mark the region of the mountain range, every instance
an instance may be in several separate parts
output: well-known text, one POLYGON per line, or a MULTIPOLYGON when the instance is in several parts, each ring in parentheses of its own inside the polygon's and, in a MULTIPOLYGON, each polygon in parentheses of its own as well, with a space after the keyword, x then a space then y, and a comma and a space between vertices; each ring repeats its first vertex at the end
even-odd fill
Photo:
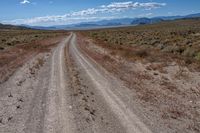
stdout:
POLYGON ((20 25, 21 26, 6 25, 0 24, 0 28, 1 30, 3 26, 5 30, 6 29, 8 28, 13 29, 26 29, 28 28, 46 30, 68 30, 85 29, 94 29, 99 28, 116 27, 120 27, 132 25, 136 25, 151 24, 160 22, 165 21, 180 19, 196 18, 200 17, 200 13, 196 13, 198 14, 193 14, 182 16, 164 16, 149 18, 144 17, 142 18, 122 18, 116 19, 104 20, 92 22, 84 22, 75 24, 65 25, 58 25, 47 27, 42 26, 38 26, 20 25))
POLYGON ((57 25, 49 27, 33 27, 31 28, 45 29, 49 29, 53 30, 60 29, 69 29, 67 30, 76 29, 87 29, 100 28, 113 27, 117 27, 133 25, 147 24, 151 24, 160 22, 170 20, 182 19, 189 18, 195 18, 200 17, 200 13, 196 13, 198 14, 193 14, 182 16, 164 16, 149 18, 144 18, 146 17, 140 18, 122 18, 116 19, 104 20, 92 22, 84 22, 76 24, 66 25, 57 25))
POLYGON ((7 30, 5 29, 12 30, 23 30, 30 29, 30 27, 26 26, 18 26, 7 24, 1 24, 0 22, 0 29, 2 29, 7 30))

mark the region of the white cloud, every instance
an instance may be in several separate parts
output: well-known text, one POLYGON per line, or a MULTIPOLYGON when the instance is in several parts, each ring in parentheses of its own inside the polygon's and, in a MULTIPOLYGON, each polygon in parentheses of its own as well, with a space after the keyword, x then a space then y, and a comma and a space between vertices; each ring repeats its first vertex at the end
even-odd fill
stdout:
MULTIPOLYGON (((84 10, 78 11, 73 12, 62 15, 37 17, 33 18, 24 19, 20 19, 9 21, 7 21, 7 23, 16 24, 23 24, 36 25, 40 23, 60 22, 67 23, 76 18, 76 21, 79 17, 80 21, 93 19, 95 16, 96 15, 103 15, 107 14, 107 16, 113 15, 108 13, 114 13, 123 11, 127 10, 140 9, 150 10, 166 6, 166 3, 158 3, 154 2, 142 3, 129 1, 127 2, 115 2, 107 5, 103 5, 97 8, 89 8, 84 10)), ((31 2, 27 0, 26 0, 24 0, 20 3, 23 4, 27 4, 31 2)))
POLYGON ((101 6, 102 8, 113 9, 134 9, 138 8, 151 9, 159 8, 167 5, 165 4, 167 3, 159 3, 153 2, 143 3, 135 2, 135 3, 131 1, 127 1, 129 2, 115 2, 108 5, 105 5, 101 6))
POLYGON ((71 13, 72 14, 66 14, 69 16, 80 16, 93 15, 97 13, 98 11, 99 13, 99 9, 91 8, 84 10, 71 13))
POLYGON ((28 0, 24 0, 19 3, 21 4, 29 4, 31 2, 28 0))

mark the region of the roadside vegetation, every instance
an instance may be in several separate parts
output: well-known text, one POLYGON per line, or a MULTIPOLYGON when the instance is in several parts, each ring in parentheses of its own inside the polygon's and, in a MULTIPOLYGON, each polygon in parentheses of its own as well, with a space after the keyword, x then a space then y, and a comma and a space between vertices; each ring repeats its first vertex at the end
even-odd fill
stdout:
POLYGON ((106 29, 100 30, 94 30, 83 32, 95 40, 101 45, 105 47, 113 50, 113 54, 120 54, 127 58, 134 60, 145 58, 152 61, 160 60, 163 57, 165 57, 170 54, 174 57, 173 59, 177 58, 181 58, 187 66, 191 64, 197 62, 195 61, 200 61, 200 19, 196 19, 182 20, 171 21, 158 23, 159 24, 145 25, 137 26, 133 27, 121 28, 106 29))
POLYGON ((78 42, 83 50, 106 69, 125 83, 128 88, 133 91, 133 100, 135 103, 135 108, 139 108, 138 116, 148 116, 148 118, 144 117, 142 119, 146 121, 147 125, 152 126, 151 122, 160 126, 156 128, 162 127, 162 129, 171 132, 200 132, 200 101, 199 103, 200 95, 200 19, 188 19, 184 20, 168 21, 155 24, 147 25, 141 25, 133 27, 104 29, 98 30, 80 31, 79 33, 80 38, 78 42))
MULTIPOLYGON (((15 71, 19 67, 24 64, 27 60, 31 60, 33 56, 34 56, 40 53, 49 52, 51 51, 51 48, 55 47, 62 39, 68 35, 68 32, 64 31, 53 31, 35 30, 19 28, 15 26, 11 27, 6 26, 6 29, 4 25, 4 27, 0 27, 0 83, 2 83, 8 79, 15 71)), ((41 64, 42 64, 40 60, 39 62, 41 64)))
POLYGON ((0 50, 3 50, 10 47, 21 44, 31 44, 29 43, 33 42, 49 38, 52 38, 57 36, 62 35, 66 32, 64 31, 45 31, 39 30, 23 29, 5 29, 0 29, 0 50))

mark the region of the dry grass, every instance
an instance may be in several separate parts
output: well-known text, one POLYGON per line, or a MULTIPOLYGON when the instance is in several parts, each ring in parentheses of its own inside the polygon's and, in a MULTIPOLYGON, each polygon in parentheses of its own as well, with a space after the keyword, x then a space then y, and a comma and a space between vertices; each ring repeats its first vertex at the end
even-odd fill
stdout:
POLYGON ((58 36, 66 34, 66 32, 64 31, 50 31, 34 30, 0 30, 0 50, 3 50, 10 47, 21 44, 28 44, 41 40, 49 38, 53 38, 58 36))
MULTIPOLYGON (((0 48, 2 45, 3 49, 0 52, 0 83, 4 82, 5 81, 14 73, 16 69, 22 65, 28 60, 29 60, 34 56, 39 53, 48 52, 57 44, 62 40, 62 38, 68 34, 67 32, 59 31, 56 32, 52 31, 44 31, 24 30, 8 30, 4 31, 0 31, 1 34, 0 38, 8 38, 6 39, 1 39, 5 42, 0 44, 0 48), (13 38, 18 38, 18 40, 14 42, 10 43, 13 45, 7 45, 7 41, 12 39, 13 38), (36 39, 33 38, 38 38, 36 39)), ((43 61, 39 59, 38 62, 38 67, 43 64, 43 61)))
POLYGON ((177 20, 179 21, 165 22, 158 24, 133 27, 97 30, 85 31, 79 34, 80 38, 78 42, 83 50, 106 69, 125 83, 130 90, 133 90, 133 94, 136 95, 133 99, 140 103, 143 107, 142 111, 147 110, 148 117, 151 121, 156 120, 154 122, 159 124, 164 123, 163 126, 171 129, 175 132, 199 132, 200 130, 199 122, 200 118, 200 111, 199 113, 200 106, 199 101, 200 95, 199 86, 200 88, 199 75, 200 66, 198 58, 200 49, 199 40, 199 36, 196 37, 197 33, 200 33, 200 20, 177 20), (91 45, 95 44, 98 44, 99 49, 103 49, 107 52, 97 52, 102 50, 96 50, 91 45), (93 43, 88 43, 87 38, 89 40, 93 39, 93 43))
MULTIPOLYGON (((157 24, 137 26, 136 27, 120 28, 107 29, 97 30, 93 30, 82 33, 83 35, 88 36, 96 41, 96 43, 106 48, 111 49, 114 53, 121 54, 131 60, 137 60, 146 59, 153 62, 156 61, 168 60, 172 57, 178 60, 181 59, 185 61, 184 65, 191 66, 195 66, 199 63, 200 51, 200 47, 199 43, 200 39, 200 19, 190 19, 188 20, 180 20, 174 21, 164 22, 157 24)), ((196 70, 200 69, 197 66, 196 70)))

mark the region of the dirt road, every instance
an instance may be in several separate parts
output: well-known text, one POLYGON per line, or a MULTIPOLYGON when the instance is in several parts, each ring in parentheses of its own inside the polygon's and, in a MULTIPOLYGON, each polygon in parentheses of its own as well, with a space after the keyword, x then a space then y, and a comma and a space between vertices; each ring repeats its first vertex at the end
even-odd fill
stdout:
POLYGON ((0 132, 3 133, 53 133, 110 133, 149 133, 151 132, 147 126, 134 114, 134 106, 131 100, 131 95, 130 90, 125 87, 120 81, 111 75, 93 60, 78 47, 76 33, 71 33, 68 37, 61 42, 56 49, 49 53, 38 55, 22 67, 6 82, 0 85, 0 132))

